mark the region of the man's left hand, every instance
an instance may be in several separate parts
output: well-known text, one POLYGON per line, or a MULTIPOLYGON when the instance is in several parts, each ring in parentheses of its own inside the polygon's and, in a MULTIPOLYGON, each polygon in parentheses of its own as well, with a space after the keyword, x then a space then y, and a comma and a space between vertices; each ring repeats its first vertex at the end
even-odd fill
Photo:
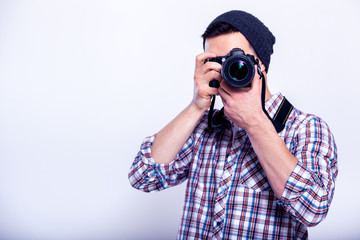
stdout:
POLYGON ((232 87, 223 80, 221 81, 219 91, 224 107, 224 112, 227 117, 236 125, 246 131, 250 128, 262 123, 264 121, 269 121, 262 109, 261 97, 262 81, 257 71, 250 87, 238 88, 232 87))

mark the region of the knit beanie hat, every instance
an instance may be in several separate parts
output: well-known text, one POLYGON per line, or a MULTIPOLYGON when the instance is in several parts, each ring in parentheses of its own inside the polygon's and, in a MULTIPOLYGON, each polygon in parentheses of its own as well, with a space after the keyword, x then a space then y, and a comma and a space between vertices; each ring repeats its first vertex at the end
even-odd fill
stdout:
POLYGON ((266 68, 266 73, 269 67, 270 61, 270 57, 273 52, 273 46, 275 43, 275 38, 268 28, 256 17, 246 12, 237 10, 233 10, 222 14, 216 18, 211 22, 207 28, 208 29, 213 25, 217 23, 222 22, 229 24, 235 28, 245 36, 266 68))

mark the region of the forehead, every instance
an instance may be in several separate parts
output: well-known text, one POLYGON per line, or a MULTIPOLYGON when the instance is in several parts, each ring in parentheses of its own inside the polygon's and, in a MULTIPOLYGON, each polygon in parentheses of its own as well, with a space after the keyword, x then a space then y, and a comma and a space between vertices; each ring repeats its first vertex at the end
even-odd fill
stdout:
POLYGON ((227 55, 233 48, 241 48, 246 54, 250 54, 255 55, 255 51, 254 50, 248 41, 244 36, 244 35, 239 32, 232 32, 234 33, 225 34, 210 38, 206 39, 205 44, 205 51, 215 53, 219 56, 227 55))

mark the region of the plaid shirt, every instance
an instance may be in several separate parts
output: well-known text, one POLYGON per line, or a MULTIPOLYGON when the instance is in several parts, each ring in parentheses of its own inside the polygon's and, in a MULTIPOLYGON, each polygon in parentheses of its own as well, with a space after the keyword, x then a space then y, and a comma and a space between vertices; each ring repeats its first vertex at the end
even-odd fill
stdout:
MULTIPOLYGON (((284 141, 290 152, 299 160, 288 179, 281 198, 277 199, 258 160, 245 131, 236 127, 228 120, 223 127, 213 130, 207 128, 207 113, 201 120, 173 162, 166 164, 156 164, 152 158, 151 146, 155 136, 147 137, 142 144, 129 173, 129 179, 132 186, 146 192, 164 189, 178 184, 188 179, 187 184, 184 209, 178 234, 178 239, 308 239, 307 226, 314 226, 325 218, 333 196, 337 172, 337 154, 334 139, 326 123, 314 115, 305 114, 294 108, 290 114, 283 131, 278 134, 284 141)), ((272 118, 284 97, 278 93, 272 96, 266 103, 266 108, 272 118)))

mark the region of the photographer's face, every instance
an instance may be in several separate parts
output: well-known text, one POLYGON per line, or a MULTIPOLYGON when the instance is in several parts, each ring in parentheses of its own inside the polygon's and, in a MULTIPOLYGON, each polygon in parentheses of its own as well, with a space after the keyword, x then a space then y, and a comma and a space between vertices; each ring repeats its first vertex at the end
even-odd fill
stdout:
POLYGON ((205 51, 208 52, 214 53, 218 56, 225 56, 234 48, 241 48, 245 53, 246 54, 250 54, 255 56, 255 58, 259 59, 261 66, 261 71, 265 71, 265 68, 256 54, 254 50, 248 41, 244 36, 244 35, 239 32, 235 32, 233 33, 225 34, 210 38, 205 40, 205 51))

